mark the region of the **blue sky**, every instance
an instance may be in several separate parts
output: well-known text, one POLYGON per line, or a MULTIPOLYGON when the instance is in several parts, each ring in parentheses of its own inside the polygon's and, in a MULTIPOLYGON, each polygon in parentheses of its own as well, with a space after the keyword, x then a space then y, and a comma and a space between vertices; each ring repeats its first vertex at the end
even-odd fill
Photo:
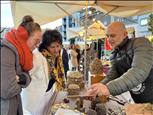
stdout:
MULTIPOLYGON (((1 27, 13 27, 14 25, 11 11, 10 2, 8 1, 1 1, 1 27)), ((59 19, 55 21, 41 26, 43 28, 41 29, 45 29, 48 28, 53 29, 61 25, 62 25, 62 19, 59 19)))

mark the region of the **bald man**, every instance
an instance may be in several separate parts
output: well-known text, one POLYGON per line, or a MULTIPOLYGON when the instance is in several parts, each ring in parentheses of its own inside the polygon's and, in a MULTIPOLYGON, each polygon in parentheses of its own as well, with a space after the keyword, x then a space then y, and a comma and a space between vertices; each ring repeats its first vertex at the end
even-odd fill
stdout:
POLYGON ((133 99, 136 103, 145 103, 150 102, 148 103, 153 103, 153 46, 149 41, 148 39, 142 37, 140 38, 135 38, 129 39, 127 35, 127 32, 125 26, 122 22, 113 22, 108 26, 107 31, 107 36, 111 46, 113 49, 113 51, 110 57, 110 60, 112 65, 109 72, 106 77, 101 83, 93 84, 86 93, 89 95, 99 96, 103 95, 107 96, 111 95, 115 96, 123 93, 129 90, 133 99))

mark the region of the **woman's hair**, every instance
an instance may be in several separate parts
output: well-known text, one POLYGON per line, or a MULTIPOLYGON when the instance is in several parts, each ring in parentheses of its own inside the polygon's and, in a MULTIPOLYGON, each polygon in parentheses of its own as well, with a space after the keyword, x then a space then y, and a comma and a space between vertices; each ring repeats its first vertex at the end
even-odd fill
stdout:
POLYGON ((75 49, 75 44, 71 44, 70 47, 70 49, 75 49))
POLYGON ((39 46, 39 48, 38 48, 40 52, 44 49, 48 49, 46 48, 48 47, 52 44, 50 43, 57 42, 62 45, 62 37, 59 31, 55 30, 46 30, 43 35, 42 38, 42 42, 39 46))
POLYGON ((24 27, 27 31, 29 36, 30 36, 36 31, 41 31, 40 25, 37 23, 33 21, 35 20, 31 17, 33 16, 27 15, 25 16, 24 16, 20 25, 20 26, 24 27))

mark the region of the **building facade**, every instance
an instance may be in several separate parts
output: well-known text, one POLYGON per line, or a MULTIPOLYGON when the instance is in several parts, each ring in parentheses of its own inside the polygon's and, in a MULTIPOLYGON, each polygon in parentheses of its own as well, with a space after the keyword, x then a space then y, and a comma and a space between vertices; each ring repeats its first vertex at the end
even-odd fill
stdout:
MULTIPOLYGON (((62 26, 60 28, 60 32, 61 32, 64 39, 64 41, 68 41, 66 37, 67 35, 67 28, 73 28, 78 27, 85 26, 85 23, 87 23, 87 27, 88 26, 94 22, 92 21, 99 20, 106 26, 112 22, 116 21, 120 21, 125 23, 126 27, 129 28, 130 31, 135 31, 131 34, 135 34, 136 37, 145 36, 151 35, 151 32, 148 31, 148 27, 147 22, 148 22, 148 18, 150 14, 146 14, 142 15, 134 16, 126 18, 124 18, 113 16, 106 15, 102 12, 96 10, 95 8, 89 7, 88 12, 88 18, 85 17, 86 15, 85 9, 82 10, 78 12, 74 13, 70 16, 64 17, 62 22, 62 26)), ((131 37, 133 37, 133 35, 130 35, 131 33, 128 35, 131 37)))

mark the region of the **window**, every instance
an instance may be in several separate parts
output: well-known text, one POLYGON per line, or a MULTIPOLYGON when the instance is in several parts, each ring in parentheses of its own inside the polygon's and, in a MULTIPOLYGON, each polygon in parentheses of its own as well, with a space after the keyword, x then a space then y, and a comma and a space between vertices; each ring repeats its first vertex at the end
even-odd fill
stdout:
POLYGON ((69 23, 69 27, 72 27, 72 23, 69 23))
POLYGON ((147 25, 148 21, 147 18, 144 18, 140 20, 140 25, 143 26, 147 25))

